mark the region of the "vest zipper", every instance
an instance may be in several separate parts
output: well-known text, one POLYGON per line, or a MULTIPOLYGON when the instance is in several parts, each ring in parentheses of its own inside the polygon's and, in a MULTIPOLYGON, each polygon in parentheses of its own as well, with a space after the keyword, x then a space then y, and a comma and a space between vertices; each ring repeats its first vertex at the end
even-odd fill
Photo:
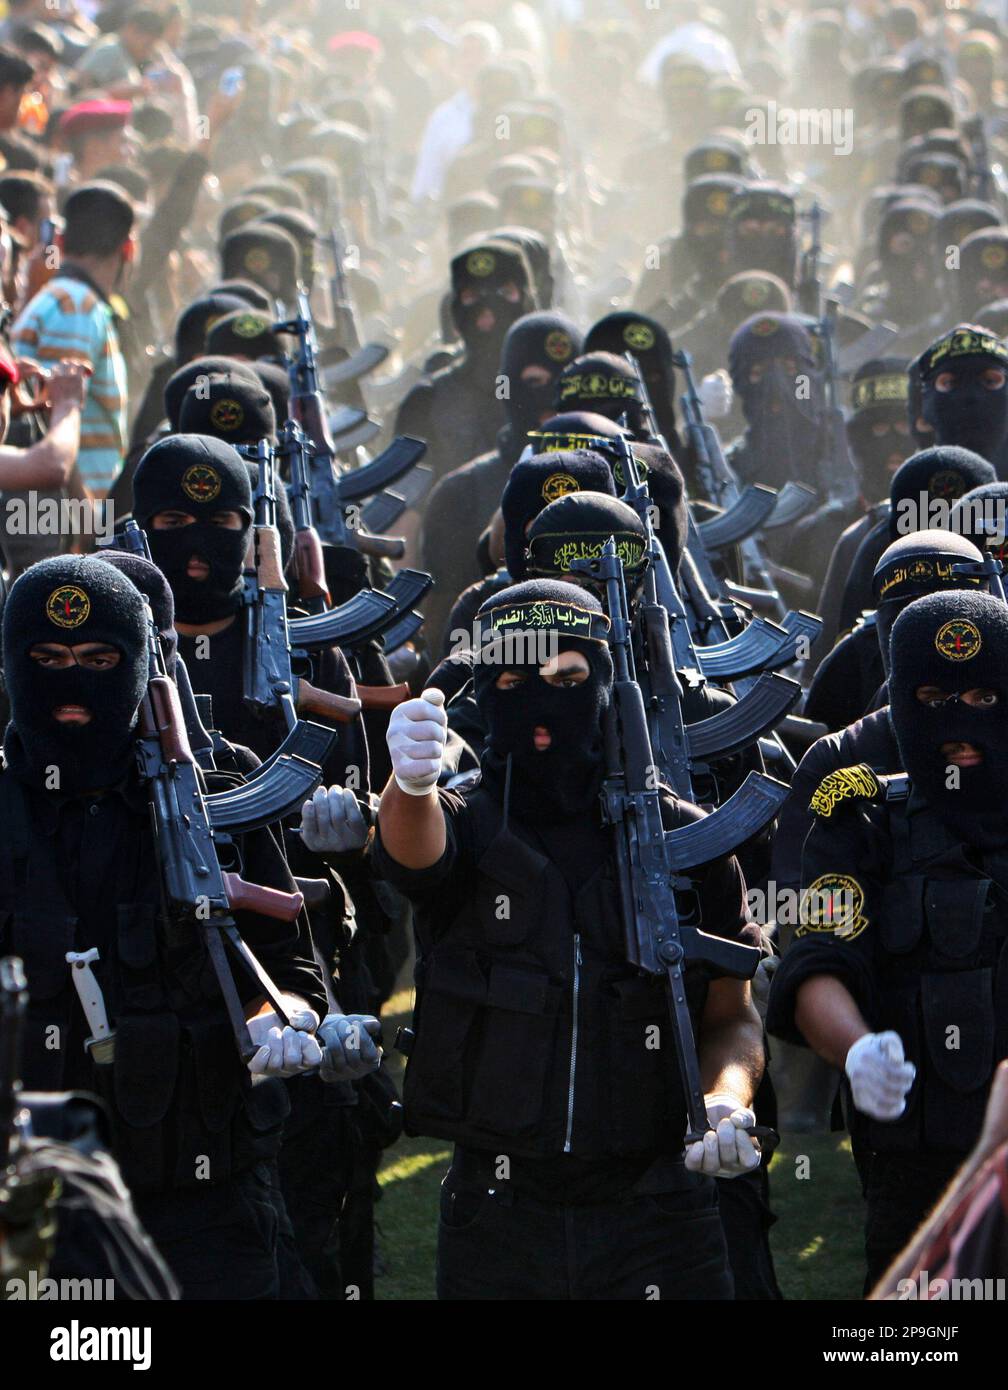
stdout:
POLYGON ((578 1010, 580 979, 580 969, 582 962, 579 933, 574 935, 573 1014, 570 1059, 566 1133, 563 1152, 570 1153, 572 1145, 572 1133, 574 1113, 575 1087, 578 1035, 578 1010))

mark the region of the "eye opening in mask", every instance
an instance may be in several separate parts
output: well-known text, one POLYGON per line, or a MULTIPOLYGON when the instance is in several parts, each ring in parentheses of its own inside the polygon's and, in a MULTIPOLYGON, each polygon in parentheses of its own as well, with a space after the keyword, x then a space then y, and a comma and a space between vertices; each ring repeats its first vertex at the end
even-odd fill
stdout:
POLYGON ((1000 704, 1000 696, 998 692, 986 687, 976 687, 963 692, 948 694, 936 686, 925 685, 917 688, 915 694, 918 702, 932 709, 944 709, 954 704, 959 703, 978 710, 991 710, 1000 704))
POLYGON ((89 670, 102 671, 113 669, 120 663, 122 653, 115 647, 105 643, 81 643, 73 646, 57 643, 40 643, 32 646, 29 651, 30 658, 44 668, 53 670, 66 669, 76 666, 89 670))

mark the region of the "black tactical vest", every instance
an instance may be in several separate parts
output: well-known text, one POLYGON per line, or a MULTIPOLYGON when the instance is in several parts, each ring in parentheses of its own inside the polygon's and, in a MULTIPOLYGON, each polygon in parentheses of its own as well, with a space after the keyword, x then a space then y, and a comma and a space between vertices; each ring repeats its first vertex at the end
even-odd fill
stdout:
MULTIPOLYGON (((406 1132, 447 1138, 466 1147, 515 1156, 543 1157, 569 1153, 584 1157, 681 1153, 686 1121, 664 984, 637 974, 626 962, 613 861, 586 863, 584 883, 575 895, 529 826, 505 826, 499 804, 481 787, 465 798, 475 826, 478 861, 473 892, 462 910, 447 923, 433 915, 429 932, 420 923, 413 1039, 404 1081, 406 1132)), ((688 973, 688 997, 696 1030, 707 993, 707 975, 692 968, 688 973)), ((691 893, 682 902, 682 919, 699 922, 691 893)))
POLYGON ((289 1102, 283 1083, 272 1079, 253 1088, 237 1048, 204 944, 190 929, 178 927, 164 915, 152 841, 144 819, 128 827, 108 901, 108 927, 95 970, 115 1036, 114 1062, 101 1066, 82 1056, 85 1027, 64 954, 99 943, 80 939, 78 914, 61 887, 49 835, 32 817, 23 787, 12 774, 0 774, 0 943, 24 960, 30 995, 22 1068, 26 1090, 63 1090, 67 1075, 103 1097, 111 1112, 114 1152, 130 1190, 138 1194, 221 1182, 274 1153, 289 1102))
POLYGON ((884 890, 879 926, 880 940, 886 954, 877 991, 880 1007, 876 1031, 896 1030, 918 1071, 903 1115, 895 1122, 868 1121, 868 1143, 878 1150, 970 1150, 980 1133, 992 1073, 998 1061, 1008 1055, 1008 955, 1002 950, 1008 929, 1008 852, 967 852, 929 808, 912 798, 909 803, 886 803, 894 857, 892 874, 884 890))

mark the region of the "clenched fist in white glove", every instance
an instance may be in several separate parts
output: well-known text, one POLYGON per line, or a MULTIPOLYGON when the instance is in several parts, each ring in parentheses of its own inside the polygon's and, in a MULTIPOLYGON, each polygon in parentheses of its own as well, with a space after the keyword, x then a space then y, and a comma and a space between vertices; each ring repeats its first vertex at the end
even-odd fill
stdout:
POLYGON ((850 1082, 854 1105, 860 1112, 880 1121, 896 1120, 904 1112, 907 1096, 915 1077, 915 1066, 906 1060, 902 1041, 897 1033, 889 1031, 879 1034, 869 1033, 862 1036, 848 1050, 844 1069, 850 1082))
POLYGON ((733 1178, 758 1166, 762 1157, 756 1141, 749 1132, 755 1127, 755 1113, 735 1097, 726 1093, 715 1093, 705 1098, 706 1110, 712 1129, 700 1140, 685 1146, 685 1165, 687 1169, 710 1177, 733 1178))
POLYGON ((734 396, 730 378, 725 370, 720 369, 702 378, 697 389, 705 417, 708 421, 726 418, 731 412, 734 396))
POLYGON ((400 789, 409 795, 424 796, 435 786, 440 775, 447 732, 447 716, 444 708, 445 696, 441 690, 431 688, 424 691, 421 697, 409 700, 396 707, 389 720, 387 739, 395 780, 400 789))
POLYGON ((354 792, 348 788, 334 785, 327 790, 323 785, 317 788, 312 798, 304 803, 301 814, 301 839, 307 849, 318 854, 343 854, 359 849, 367 842, 368 825, 354 792))
POLYGON ((320 1064, 324 1055, 314 1035, 319 1023, 318 1015, 311 1009, 301 1009, 289 1013, 290 1025, 282 1026, 276 1013, 271 1010, 247 1020, 249 1033, 258 1050, 248 1063, 248 1069, 253 1076, 290 1077, 320 1064))
POLYGON ((327 1081, 355 1080, 377 1069, 382 1058, 382 1048, 373 1040, 381 1034, 381 1023, 376 1017, 368 1015, 346 1015, 333 1013, 326 1016, 319 1028, 318 1035, 325 1048, 322 1063, 322 1078, 327 1081))

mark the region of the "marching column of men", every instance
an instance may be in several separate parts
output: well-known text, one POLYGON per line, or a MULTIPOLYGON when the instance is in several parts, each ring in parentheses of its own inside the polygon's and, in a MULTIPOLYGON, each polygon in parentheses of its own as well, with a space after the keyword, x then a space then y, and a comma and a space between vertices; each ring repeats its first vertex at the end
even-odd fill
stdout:
POLYGON ((980 3, 640 7, 585 0, 550 6, 390 1, 358 28, 326 6, 290 4, 253 34, 240 0, 198 18, 167 0, 71 9, 12 0, 0 28, 0 499, 4 503, 0 823, 0 1077, 20 1037, 23 1105, 2 1094, 3 1185, 62 1145, 19 1228, 0 1202, 0 1243, 36 1272, 105 1275, 113 1228, 131 1249, 120 1297, 372 1299, 398 1239, 375 1228, 381 1160, 403 1132, 453 1147, 431 1228, 439 1299, 773 1299, 805 1290, 772 1256, 780 1134, 845 1126, 865 1203, 865 1292, 880 1284, 980 1140, 993 1074, 1008 1052, 1008 832, 1000 795, 1008 749, 1008 339, 1008 24, 980 3), (52 1195, 98 1146, 107 1153, 117 1215, 52 1195))

